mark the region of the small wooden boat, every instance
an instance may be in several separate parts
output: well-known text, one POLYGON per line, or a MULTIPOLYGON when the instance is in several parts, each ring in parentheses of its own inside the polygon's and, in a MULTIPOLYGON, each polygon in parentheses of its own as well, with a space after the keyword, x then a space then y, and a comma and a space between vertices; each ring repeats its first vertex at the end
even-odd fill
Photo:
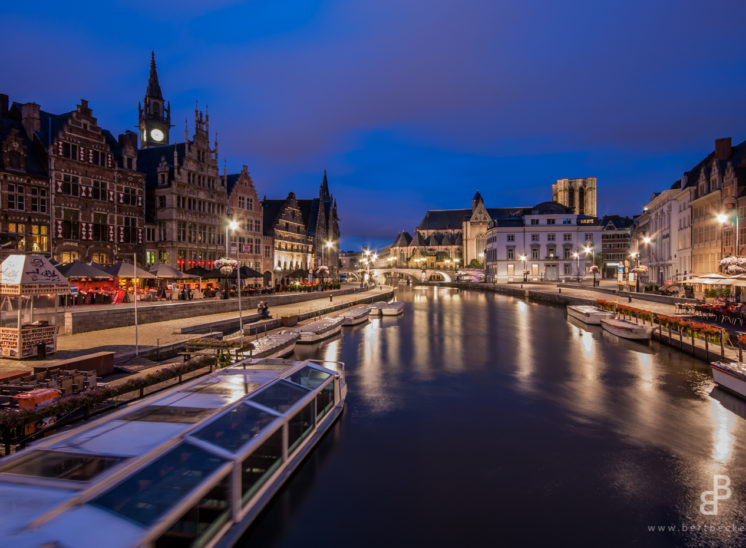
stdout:
POLYGON ((294 350, 297 342, 300 337, 300 332, 288 330, 265 336, 253 341, 254 347, 252 354, 252 358, 281 358, 290 355, 294 350))
POLYGON ((711 368, 715 382, 721 387, 743 398, 746 398, 746 364, 734 362, 711 362, 711 368))
POLYGON ((382 307, 388 305, 386 304, 389 304, 384 301, 379 301, 370 305, 370 308, 369 315, 372 316, 376 317, 381 316, 381 311, 382 307))
POLYGON ((393 301, 395 302, 388 303, 381 307, 381 312, 382 316, 396 316, 404 313, 404 303, 399 301, 393 301))
POLYGON ((600 321, 602 327, 607 331, 612 334, 622 338, 641 341, 650 340, 652 335, 653 327, 633 323, 625 320, 619 319, 603 318, 600 321))
POLYGON ((351 326, 360 324, 369 321, 370 306, 362 306, 344 312, 340 314, 343 326, 351 326))
POLYGON ((300 326, 294 330, 301 334, 298 343, 314 343, 332 336, 340 332, 343 318, 339 317, 328 317, 316 321, 306 325, 300 326))
POLYGON ((567 306, 567 314, 570 316, 590 325, 600 325, 601 319, 606 318, 610 319, 614 317, 614 313, 609 311, 602 310, 594 306, 578 305, 567 306))

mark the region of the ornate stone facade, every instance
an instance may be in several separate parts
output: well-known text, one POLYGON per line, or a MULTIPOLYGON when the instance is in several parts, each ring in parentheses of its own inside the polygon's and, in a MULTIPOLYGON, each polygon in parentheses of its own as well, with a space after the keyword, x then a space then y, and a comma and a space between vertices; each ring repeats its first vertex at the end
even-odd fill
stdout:
POLYGON ((263 272, 263 241, 262 206, 247 167, 245 164, 239 174, 223 175, 228 194, 228 204, 227 217, 238 222, 239 226, 234 235, 229 233, 231 258, 238 256, 239 264, 251 267, 259 272, 263 272))

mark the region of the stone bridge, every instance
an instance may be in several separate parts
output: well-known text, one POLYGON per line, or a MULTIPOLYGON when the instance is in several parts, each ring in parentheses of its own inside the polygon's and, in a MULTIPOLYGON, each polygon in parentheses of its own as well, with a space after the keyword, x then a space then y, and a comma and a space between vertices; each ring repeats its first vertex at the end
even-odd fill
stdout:
MULTIPOLYGON (((439 269, 420 269, 389 267, 382 267, 380 268, 371 268, 370 273, 374 280, 380 283, 390 284, 392 280, 401 279, 409 279, 415 282, 432 281, 439 281, 450 282, 455 280, 455 271, 450 271, 439 269)), ((341 272, 346 273, 349 280, 360 281, 366 272, 365 268, 356 270, 342 270, 341 272)))

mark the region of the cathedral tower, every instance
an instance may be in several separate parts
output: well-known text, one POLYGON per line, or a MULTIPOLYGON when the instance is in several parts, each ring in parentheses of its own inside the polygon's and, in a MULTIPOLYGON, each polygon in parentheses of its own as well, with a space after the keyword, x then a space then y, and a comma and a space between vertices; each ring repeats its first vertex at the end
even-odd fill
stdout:
POLYGON ((138 104, 141 148, 145 148, 169 144, 170 116, 170 103, 165 104, 159 83, 154 56, 154 52, 151 52, 151 59, 149 80, 143 104, 138 104))

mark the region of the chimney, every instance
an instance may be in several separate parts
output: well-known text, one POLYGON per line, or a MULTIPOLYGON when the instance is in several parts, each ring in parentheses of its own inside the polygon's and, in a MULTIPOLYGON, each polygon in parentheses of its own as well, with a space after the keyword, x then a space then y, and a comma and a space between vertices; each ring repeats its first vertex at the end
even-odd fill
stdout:
POLYGON ((26 103, 21 106, 22 124, 26 133, 29 138, 33 138, 34 134, 40 130, 40 106, 35 103, 26 103))
POLYGON ((726 138, 715 139, 715 155, 716 159, 722 161, 727 160, 731 156, 732 146, 732 141, 730 137, 726 138))
POLYGON ((119 145, 124 148, 128 146, 133 148, 131 149, 137 150, 137 134, 136 134, 129 130, 127 130, 124 134, 120 134, 118 137, 119 145))
POLYGON ((8 95, 4 94, 0 94, 0 117, 7 117, 9 109, 9 99, 8 95))

